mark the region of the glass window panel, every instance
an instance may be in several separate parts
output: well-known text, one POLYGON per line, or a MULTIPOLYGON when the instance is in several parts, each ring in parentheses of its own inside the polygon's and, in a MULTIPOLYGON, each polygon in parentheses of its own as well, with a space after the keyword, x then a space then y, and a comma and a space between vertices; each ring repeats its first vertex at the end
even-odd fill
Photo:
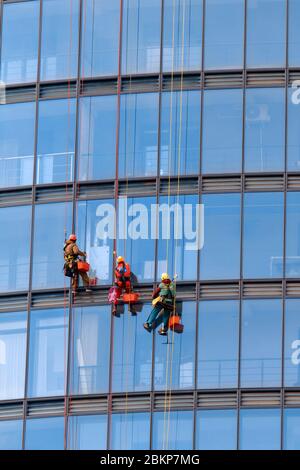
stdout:
POLYGON ((37 153, 37 183, 54 183, 72 180, 74 169, 75 133, 76 105, 76 99, 65 100, 57 100, 41 101, 39 104, 38 144, 37 153))
POLYGON ((202 410, 197 412, 197 422, 196 445, 196 449, 203 450, 235 450, 237 445, 237 410, 202 410))
POLYGON ((149 176, 157 174, 158 133, 158 94, 147 93, 145 94, 130 94, 121 96, 120 136, 119 151, 119 177, 126 177, 149 176))
POLYGON ((285 273, 286 277, 300 277, 300 237, 299 239, 300 231, 300 192, 288 192, 286 196, 286 260, 285 258, 286 266, 286 271, 285 273))
POLYGON ((247 2, 247 67, 268 67, 285 66, 286 38, 286 0, 258 0, 247 2))
POLYGON ((288 49, 289 53, 289 66, 300 66, 300 31, 299 27, 300 21, 300 5, 299 0, 289 0, 288 7, 289 16, 288 20, 289 24, 288 28, 289 36, 288 41, 289 39, 289 45, 288 49))
POLYGON ((279 409, 242 409, 240 412, 240 450, 280 450, 280 415, 281 413, 279 409))
POLYGON ((184 334, 178 335, 169 330, 169 342, 174 344, 170 346, 166 345, 165 339, 157 335, 155 337, 155 357, 154 380, 154 385, 156 390, 182 389, 187 389, 194 388, 195 376, 194 377, 195 363, 195 347, 196 325, 196 306, 194 302, 184 302, 177 305, 177 309, 182 313, 182 322, 184 325, 184 334))
POLYGON ((283 445, 284 450, 300 450, 300 425, 299 427, 300 419, 300 409, 297 408, 293 409, 284 409, 284 431, 283 429, 284 436, 284 447, 283 445))
POLYGON ((117 75, 118 71, 119 28, 120 26, 120 0, 112 0, 108 2, 95 0, 86 0, 83 2, 82 25, 82 48, 81 73, 82 77, 117 75))
POLYGON ((199 172, 200 152, 200 116, 201 96, 199 91, 184 91, 180 92, 163 93, 162 98, 160 152, 160 175, 178 175, 196 174, 199 172))
POLYGON ((284 171, 284 165, 285 126, 285 90, 282 88, 264 88, 258 89, 246 90, 246 105, 245 128, 245 171, 249 172, 270 171, 284 171))
POLYGON ((151 217, 152 213, 156 214, 156 198, 143 197, 145 198, 120 198, 118 208, 119 218, 119 225, 117 245, 117 254, 124 256, 131 267, 131 271, 134 278, 141 282, 153 281, 154 277, 155 243, 155 237, 152 238, 151 223, 155 223, 155 218, 151 217))
POLYGON ((70 416, 68 422, 68 448, 72 450, 106 450, 107 430, 107 415, 92 415, 90 416, 70 416))
POLYGON ((22 185, 28 185, 32 184, 33 177, 34 143, 35 108, 35 102, 21 103, 5 105, 0 105, 0 187, 10 187, 22 185))
POLYGON ((20 3, 14 3, 3 5, 3 18, 2 33, 1 56, 1 81, 8 83, 13 83, 32 82, 36 81, 37 73, 38 39, 39 15, 39 1, 27 1, 20 3))
POLYGON ((196 70, 201 68, 202 51, 202 28, 203 0, 164 0, 164 23, 163 54, 163 70, 166 72, 181 70, 196 70))
POLYGON ((243 97, 242 90, 234 89, 228 90, 206 90, 204 94, 202 159, 202 169, 203 173, 232 173, 241 171, 242 153, 242 147, 243 97))
POLYGON ((233 388, 237 387, 238 375, 238 359, 239 337, 239 304, 237 301, 225 300, 220 301, 201 301, 199 305, 198 332, 198 388, 205 389, 233 388))
POLYGON ((300 135, 299 131, 300 113, 300 104, 299 83, 297 88, 288 88, 288 115, 287 119, 288 123, 287 138, 287 167, 288 171, 300 171, 300 135))
POLYGON ((80 180, 100 180, 115 177, 116 168, 115 164, 116 154, 116 129, 117 107, 117 96, 100 96, 98 97, 88 97, 80 100, 79 131, 79 153, 78 172, 80 180))
POLYGON ((112 266, 113 260, 115 220, 114 215, 114 200, 96 200, 94 201, 83 201, 78 203, 76 220, 78 225, 78 244, 82 250, 87 253, 87 259, 91 267, 89 273, 90 277, 101 281, 102 284, 108 284, 112 282, 112 266))
POLYGON ((70 359, 71 365, 71 373, 70 388, 72 394, 92 394, 108 392, 108 383, 109 379, 108 374, 109 367, 110 335, 111 311, 110 306, 97 306, 97 307, 75 308, 73 318, 74 330, 71 348, 71 355, 70 359))
POLYGON ((1 379, 0 384, 0 399, 3 400, 20 398, 24 398, 25 376, 26 346, 27 324, 27 312, 13 313, 1 313, 0 318, 0 375, 1 379))
POLYGON ((240 68, 243 66, 244 34, 244 0, 211 0, 206 2, 205 17, 205 69, 211 69, 240 68))
POLYGON ((0 292, 8 292, 20 290, 28 291, 29 275, 30 236, 31 218, 31 206, 19 206, 15 207, 0 208, 0 225, 2 229, 0 233, 0 245, 3 249, 1 254, 0 265, 0 292))
POLYGON ((150 390, 151 386, 152 366, 152 335, 146 333, 141 325, 145 323, 151 309, 151 305, 144 304, 142 311, 136 315, 125 314, 114 323, 114 348, 113 361, 112 384, 113 392, 122 392, 145 391, 150 390))
POLYGON ((189 450, 193 448, 193 411, 173 411, 171 412, 167 411, 165 412, 157 412, 153 414, 152 448, 154 450, 189 450))
POLYGON ((300 299, 289 299, 285 301, 285 320, 284 343, 284 380, 285 386, 294 387, 300 387, 300 374, 299 376, 300 368, 300 318, 299 314, 300 308, 300 299))
POLYGON ((244 239, 243 246, 243 273, 245 278, 278 278, 282 277, 283 269, 283 193, 249 193, 244 195, 244 218, 243 235, 244 239))
POLYGON ((147 413, 128 413, 124 414, 112 414, 111 435, 111 449, 116 450, 145 450, 149 449, 150 443, 150 415, 147 413))
POLYGON ((200 253, 200 278, 209 280, 220 279, 237 279, 240 275, 240 247, 241 215, 240 211, 241 200, 239 194, 226 194, 216 195, 203 195, 202 200, 202 204, 204 204, 204 245, 200 253))
POLYGON ((30 324, 29 368, 28 387, 28 396, 33 397, 41 397, 63 395, 65 394, 65 389, 67 369, 68 333, 68 308, 63 309, 39 310, 31 311, 30 324))
POLYGON ((196 217, 198 200, 198 196, 168 196, 160 198, 159 207, 157 237, 158 235, 158 278, 164 272, 168 272, 172 278, 176 274, 178 280, 189 280, 196 279, 197 275, 197 239, 200 235, 198 229, 196 235, 196 229, 201 223, 201 219, 197 225, 196 217), (168 232, 169 226, 170 237, 168 232))
POLYGON ((242 333, 241 356, 241 387, 273 387, 280 386, 281 380, 281 363, 282 341, 282 304, 280 300, 248 300, 243 302, 242 317, 242 333))
POLYGON ((25 449, 30 450, 64 450, 64 417, 50 417, 52 418, 32 419, 28 419, 26 422, 25 449))
POLYGON ((22 450, 22 440, 23 420, 16 420, 6 421, 0 420, 0 450, 22 450))
POLYGON ((122 47, 122 74, 144 73, 155 72, 159 71, 160 65, 161 7, 161 0, 124 0, 123 4, 122 47))
POLYGON ((78 58, 79 4, 79 0, 43 0, 42 17, 41 59, 41 80, 53 80, 77 76, 78 58))
POLYGON ((62 287, 69 285, 69 280, 63 276, 63 266, 64 262, 63 255, 63 249, 65 237, 71 232, 71 204, 67 203, 58 203, 35 205, 35 212, 34 238, 33 253, 33 266, 32 283, 34 289, 40 289, 62 287))

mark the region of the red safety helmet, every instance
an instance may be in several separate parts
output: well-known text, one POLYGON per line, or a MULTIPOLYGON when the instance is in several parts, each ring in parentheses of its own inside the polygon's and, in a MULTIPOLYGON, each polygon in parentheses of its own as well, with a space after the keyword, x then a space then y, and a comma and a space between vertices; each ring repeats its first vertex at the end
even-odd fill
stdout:
POLYGON ((76 241, 77 239, 76 235, 75 234, 71 234, 69 238, 70 241, 76 241))

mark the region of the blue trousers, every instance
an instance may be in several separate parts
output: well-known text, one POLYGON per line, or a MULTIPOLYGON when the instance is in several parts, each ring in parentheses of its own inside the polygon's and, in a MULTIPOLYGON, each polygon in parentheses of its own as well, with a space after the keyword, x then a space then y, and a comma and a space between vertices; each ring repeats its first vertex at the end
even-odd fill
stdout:
POLYGON ((160 306, 155 306, 150 313, 149 318, 148 316, 147 322, 152 329, 154 329, 162 322, 160 321, 156 321, 160 312, 163 310, 162 321, 164 325, 164 329, 168 329, 168 323, 169 317, 171 312, 169 310, 165 309, 164 309, 160 306))

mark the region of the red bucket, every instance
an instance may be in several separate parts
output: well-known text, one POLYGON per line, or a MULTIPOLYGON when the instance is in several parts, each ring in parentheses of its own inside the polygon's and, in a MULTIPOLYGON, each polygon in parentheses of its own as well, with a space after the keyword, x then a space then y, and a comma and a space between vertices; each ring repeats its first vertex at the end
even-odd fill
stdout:
POLYGON ((179 316, 178 315, 174 315, 170 317, 169 322, 169 328, 176 333, 180 333, 179 334, 183 333, 184 327, 181 323, 181 320, 179 316))
POLYGON ((88 272, 90 268, 90 267, 89 263, 88 263, 84 261, 78 261, 77 265, 78 269, 78 271, 83 272, 88 272))
POLYGON ((123 295, 123 299, 122 299, 124 303, 133 303, 138 301, 139 299, 139 294, 135 293, 124 293, 123 295))

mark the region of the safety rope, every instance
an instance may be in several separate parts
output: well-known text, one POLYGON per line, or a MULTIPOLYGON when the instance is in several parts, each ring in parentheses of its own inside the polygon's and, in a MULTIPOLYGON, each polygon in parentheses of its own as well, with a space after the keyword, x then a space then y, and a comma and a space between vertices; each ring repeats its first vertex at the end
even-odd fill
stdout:
MULTIPOLYGON (((173 109, 174 87, 174 71, 175 49, 175 19, 176 17, 175 0, 173 0, 172 5, 172 56, 171 79, 170 104, 169 127, 169 136, 168 159, 168 207, 170 207, 171 179, 172 146, 173 134, 173 109)), ((170 345, 168 340, 167 345, 166 363, 165 386, 164 408, 163 445, 163 451, 166 447, 167 416, 168 394, 168 384, 170 353, 170 345)), ((166 251, 166 272, 168 272, 169 264, 169 238, 167 238, 166 251)), ((171 220, 169 220, 170 225, 171 220)))
MULTIPOLYGON (((71 65, 72 61, 73 33, 73 0, 70 0, 70 26, 69 24, 70 29, 68 61, 68 90, 67 95, 68 105, 67 114, 68 118, 67 129, 67 136, 66 167, 66 172, 65 177, 66 181, 65 186, 65 203, 64 226, 64 237, 66 242, 67 236, 68 212, 68 189, 69 173, 70 169, 68 160, 69 156, 69 146, 71 130, 71 65)), ((69 310, 69 321, 70 319, 70 310, 68 307, 66 277, 64 277, 64 370, 65 386, 64 415, 65 429, 67 429, 68 417, 68 403, 67 399, 68 395, 67 384, 67 350, 68 346, 67 319, 67 310, 69 310)), ((65 431, 64 436, 64 448, 67 449, 67 434, 65 431)), ((72 309, 72 292, 71 295, 71 311, 72 309)), ((73 161, 74 163, 75 158, 74 156, 73 161)), ((70 288, 70 281, 69 286, 70 288)))
MULTIPOLYGON (((183 10, 182 19, 181 53, 181 67, 180 90, 179 117, 178 149, 177 160, 177 185, 176 208, 176 215, 174 221, 174 230, 177 230, 176 222, 178 224, 178 213, 180 190, 180 176, 181 162, 182 140, 182 131, 183 89, 184 67, 184 55, 185 49, 184 45, 185 33, 185 20, 186 0, 183 0, 182 6, 183 10)), ((173 367, 174 348, 175 340, 175 330, 173 326, 171 336, 172 334, 171 345, 170 373, 169 390, 167 399, 168 403, 167 422, 166 445, 167 450, 169 442, 170 424, 171 403, 172 393, 173 367)), ((176 238, 174 237, 175 256, 174 257, 174 273, 175 271, 174 282, 175 292, 173 308, 173 315, 176 315, 176 299, 177 259, 176 238)), ((180 4, 179 6, 179 18, 180 16, 180 4)))

